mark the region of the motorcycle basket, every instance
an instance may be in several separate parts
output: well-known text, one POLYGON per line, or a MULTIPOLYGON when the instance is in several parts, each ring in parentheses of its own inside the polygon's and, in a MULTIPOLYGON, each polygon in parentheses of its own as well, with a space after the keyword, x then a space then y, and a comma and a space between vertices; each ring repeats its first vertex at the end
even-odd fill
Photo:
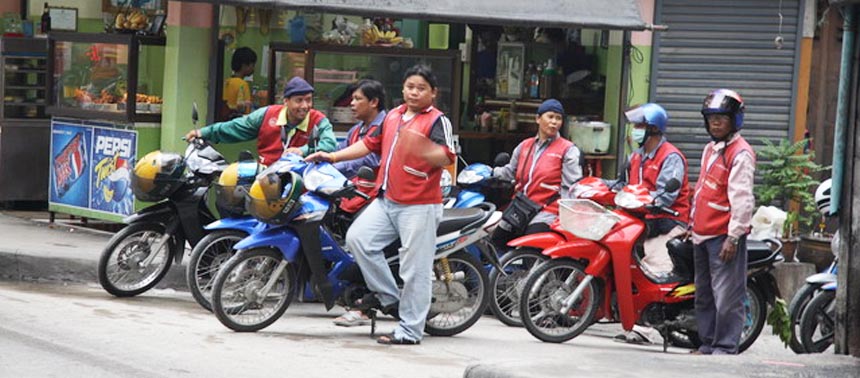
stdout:
POLYGON ((563 199, 559 201, 559 212, 560 222, 563 229, 580 238, 591 240, 601 240, 621 218, 604 207, 593 201, 586 199, 563 199))

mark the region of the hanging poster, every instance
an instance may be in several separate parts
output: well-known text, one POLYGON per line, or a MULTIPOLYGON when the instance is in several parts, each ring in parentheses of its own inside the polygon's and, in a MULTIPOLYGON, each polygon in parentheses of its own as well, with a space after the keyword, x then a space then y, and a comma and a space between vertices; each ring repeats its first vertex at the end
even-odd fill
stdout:
POLYGON ((100 128, 93 128, 92 169, 92 194, 90 202, 90 208, 117 214, 129 215, 133 212, 134 200, 130 185, 130 173, 136 152, 136 133, 132 131, 100 128))
POLYGON ((53 121, 52 126, 51 139, 50 194, 51 202, 80 207, 87 207, 89 203, 91 165, 89 151, 92 139, 92 128, 84 126, 58 121, 53 121))

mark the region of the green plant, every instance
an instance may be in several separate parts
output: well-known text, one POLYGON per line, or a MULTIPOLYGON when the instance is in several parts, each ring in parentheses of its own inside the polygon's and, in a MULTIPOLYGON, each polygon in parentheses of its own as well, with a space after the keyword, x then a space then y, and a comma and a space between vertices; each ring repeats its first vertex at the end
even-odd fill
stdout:
POLYGON ((784 343, 784 347, 788 347, 792 337, 792 332, 791 321, 785 301, 781 298, 775 298, 772 311, 770 313, 767 318, 767 324, 771 325, 773 334, 779 336, 780 340, 784 343))
POLYGON ((787 140, 780 140, 777 145, 769 140, 763 139, 764 147, 757 152, 757 159, 764 162, 759 164, 759 169, 762 175, 762 182, 754 188, 757 205, 771 205, 777 200, 788 213, 784 228, 784 236, 790 237, 798 233, 797 224, 804 227, 809 227, 812 223, 816 209, 814 201, 813 191, 819 182, 810 175, 830 168, 814 163, 814 152, 804 152, 804 147, 808 142, 807 138, 793 143, 787 140), (791 202, 796 202, 800 210, 791 210, 789 206, 791 202))

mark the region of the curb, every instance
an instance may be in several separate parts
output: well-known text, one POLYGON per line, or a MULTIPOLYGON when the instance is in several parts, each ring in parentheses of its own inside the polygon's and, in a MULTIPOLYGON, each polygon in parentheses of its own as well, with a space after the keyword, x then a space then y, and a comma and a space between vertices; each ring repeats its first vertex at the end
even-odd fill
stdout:
MULTIPOLYGON (((98 284, 97 271, 97 262, 85 259, 46 257, 30 255, 8 250, 0 249, 0 280, 15 281, 76 283, 98 284)), ((163 289, 167 288, 179 291, 187 291, 184 264, 179 265, 173 264, 168 272, 155 287, 163 289)))

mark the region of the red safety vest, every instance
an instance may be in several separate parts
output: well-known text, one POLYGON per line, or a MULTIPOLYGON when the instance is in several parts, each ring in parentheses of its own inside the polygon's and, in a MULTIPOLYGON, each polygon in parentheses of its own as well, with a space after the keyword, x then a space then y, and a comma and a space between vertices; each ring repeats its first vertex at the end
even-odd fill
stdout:
POLYGON ((529 175, 534 155, 534 150, 537 137, 527 139, 521 143, 518 158, 518 165, 515 176, 516 183, 515 192, 521 192, 525 189, 526 196, 533 201, 541 205, 546 205, 543 210, 558 215, 558 205, 557 200, 562 181, 562 172, 565 155, 573 143, 561 137, 556 137, 539 156, 533 172, 529 175), (555 196, 555 200, 549 200, 555 196))
POLYGON ((683 160, 684 168, 683 181, 676 199, 670 208, 678 212, 679 216, 673 216, 665 213, 651 214, 645 216, 650 219, 661 218, 675 219, 684 223, 689 223, 690 203, 690 191, 687 174, 687 162, 685 157, 675 146, 668 142, 663 142, 658 148, 653 158, 646 161, 642 167, 642 155, 638 154, 633 154, 630 163, 628 183, 633 184, 642 184, 650 191, 657 191, 656 183, 664 162, 667 157, 674 153, 678 154, 683 160), (639 177, 640 171, 642 172, 642 178, 639 177))
MULTIPOLYGON (((407 151, 408 146, 399 146, 397 140, 400 132, 410 128, 429 138, 434 124, 444 113, 431 106, 426 109, 407 122, 402 121, 402 116, 406 111, 406 105, 401 105, 389 112, 383 122, 381 133, 375 136, 369 134, 363 140, 369 150, 381 154, 380 173, 377 179, 377 184, 381 189, 387 176, 387 183, 385 187, 385 197, 401 204, 438 204, 442 202, 440 182, 442 167, 433 166, 417 156, 407 151)), ((453 161, 457 157, 450 149, 446 147, 447 156, 453 161)))
POLYGON ((734 141, 727 145, 722 152, 722 156, 718 156, 710 168, 705 169, 714 151, 708 144, 705 151, 702 162, 702 173, 697 182, 694 199, 695 203, 693 218, 693 232, 699 235, 723 235, 728 233, 728 227, 731 217, 731 207, 728 196, 728 183, 734 159, 742 152, 746 152, 750 154, 755 165, 755 153, 745 139, 739 137, 734 141))
MULTIPOLYGON (((257 147, 260 158, 262 164, 269 165, 278 160, 282 155, 285 149, 281 137, 281 130, 284 126, 277 125, 278 116, 284 105, 271 105, 267 109, 263 119, 263 124, 259 127, 257 147)), ((296 128, 295 132, 286 148, 299 147, 306 145, 315 127, 322 119, 326 118, 324 114, 314 109, 310 109, 308 117, 310 117, 307 130, 303 131, 296 128)))

